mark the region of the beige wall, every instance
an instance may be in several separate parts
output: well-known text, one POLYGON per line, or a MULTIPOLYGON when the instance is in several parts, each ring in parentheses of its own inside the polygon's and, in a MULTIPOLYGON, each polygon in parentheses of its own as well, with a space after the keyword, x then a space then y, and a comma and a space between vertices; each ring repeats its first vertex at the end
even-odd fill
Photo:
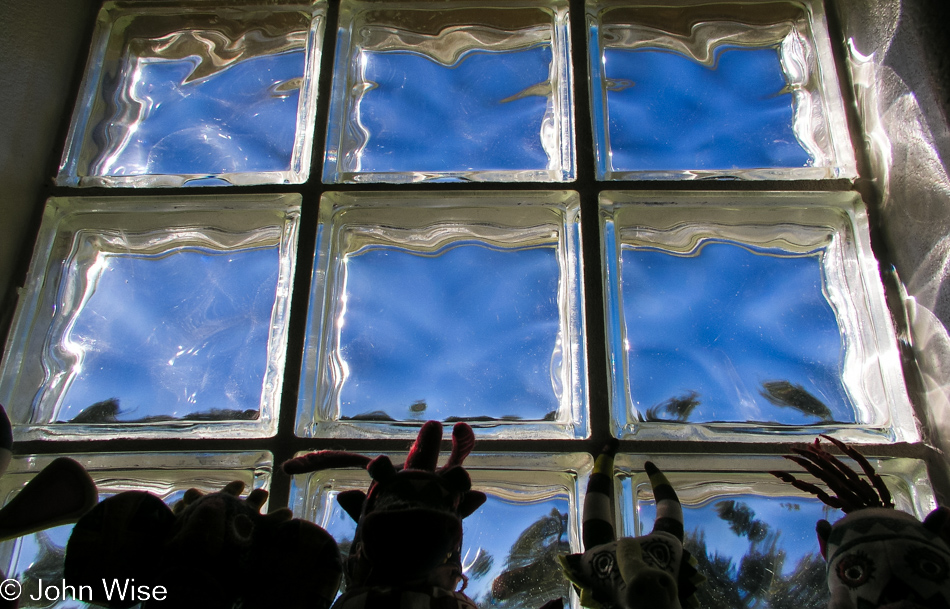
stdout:
POLYGON ((14 287, 21 283, 25 265, 20 259, 32 242, 46 188, 50 183, 54 155, 61 145, 60 129, 63 115, 73 90, 77 63, 86 53, 86 33, 94 18, 93 2, 89 0, 0 0, 0 175, 0 296, 0 338, 5 334, 12 314, 14 287))

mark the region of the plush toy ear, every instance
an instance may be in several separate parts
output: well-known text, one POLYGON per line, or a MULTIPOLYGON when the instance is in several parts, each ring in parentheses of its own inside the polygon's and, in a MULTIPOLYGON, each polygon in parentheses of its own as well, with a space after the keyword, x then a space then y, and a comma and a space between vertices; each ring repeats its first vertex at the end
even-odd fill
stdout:
POLYGON ((368 464, 366 469, 375 481, 380 482, 387 480, 396 474, 396 470, 388 456, 381 455, 374 459, 368 464))
POLYGON ((824 559, 827 560, 827 543, 831 533, 832 525, 826 520, 819 520, 816 525, 816 529, 821 553, 824 559))
POLYGON ((472 514, 476 510, 488 499, 485 493, 478 491, 468 491, 464 493, 458 509, 461 518, 465 518, 472 514))
POLYGON ((453 490, 463 492, 467 491, 471 489, 471 480, 469 475, 462 467, 458 466, 441 471, 439 475, 447 487, 453 490))
POLYGON ((79 463, 69 458, 61 457, 54 460, 35 476, 23 488, 0 512, 0 540, 10 539, 63 524, 74 522, 97 505, 98 495, 96 487, 89 475, 79 463))
POLYGON ((337 501, 345 512, 354 520, 358 522, 366 499, 366 493, 360 490, 348 490, 340 492, 337 496, 337 501))
POLYGON ((923 522, 923 526, 928 530, 937 535, 944 540, 950 543, 950 531, 947 526, 950 521, 950 509, 942 506, 939 506, 926 517, 923 522))

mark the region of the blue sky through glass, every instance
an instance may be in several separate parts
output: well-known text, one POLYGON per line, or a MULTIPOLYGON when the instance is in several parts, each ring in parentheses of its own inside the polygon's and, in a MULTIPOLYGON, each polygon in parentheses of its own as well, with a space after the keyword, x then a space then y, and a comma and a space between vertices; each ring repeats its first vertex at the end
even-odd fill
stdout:
POLYGON ((560 321, 557 299, 560 273, 554 247, 496 250, 480 245, 454 245, 428 256, 399 249, 376 247, 346 258, 345 307, 339 341, 339 355, 347 371, 338 395, 343 417, 381 411, 398 420, 425 420, 451 417, 516 417, 527 420, 540 420, 560 407, 552 379, 552 367, 561 366, 557 353, 560 321))
POLYGON ((359 98, 355 118, 367 133, 367 144, 359 156, 362 172, 422 172, 484 170, 543 170, 549 166, 541 137, 542 124, 549 105, 552 53, 550 45, 541 45, 525 50, 501 52, 466 52, 455 65, 446 65, 420 53, 363 51, 360 56, 363 80, 371 87, 359 98))
POLYGON ((272 313, 276 297, 279 252, 275 246, 224 252, 201 249, 180 249, 154 256, 119 254, 100 254, 95 285, 64 339, 82 356, 81 367, 63 399, 59 420, 68 421, 96 402, 117 397, 120 405, 119 421, 158 416, 180 417, 194 412, 260 410, 272 313))
POLYGON ((302 49, 244 59, 201 79, 187 82, 199 58, 135 60, 128 88, 114 92, 118 115, 108 117, 102 128, 108 130, 119 143, 116 148, 105 151, 100 158, 97 173, 105 175, 130 175, 153 174, 185 175, 264 171, 287 171, 290 167, 296 133, 300 80, 304 74, 305 51, 302 49), (129 117, 128 125, 123 123, 122 117, 129 117))
POLYGON ((796 425, 836 421, 854 422, 856 416, 840 377, 843 353, 842 339, 833 309, 823 293, 820 255, 776 256, 726 242, 709 242, 693 256, 680 256, 654 249, 626 248, 621 253, 622 302, 629 362, 628 385, 632 402, 642 417, 665 420, 753 422, 757 421, 796 425), (792 404, 777 405, 783 398, 792 404))
POLYGON ((809 155, 797 140, 793 130, 793 98, 787 87, 777 48, 741 49, 724 47, 717 50, 714 66, 707 66, 686 55, 666 50, 609 48, 604 51, 604 68, 606 76, 610 167, 618 171, 661 170, 696 170, 800 167, 809 165, 809 155))

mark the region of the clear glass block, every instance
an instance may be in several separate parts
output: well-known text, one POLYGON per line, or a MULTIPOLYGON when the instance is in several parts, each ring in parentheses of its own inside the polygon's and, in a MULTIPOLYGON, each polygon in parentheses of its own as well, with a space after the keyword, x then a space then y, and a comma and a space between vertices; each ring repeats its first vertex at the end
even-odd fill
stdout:
POLYGON ((855 178, 857 174, 821 0, 705 3, 694 0, 662 0, 643 5, 621 0, 587 0, 590 69, 597 175, 598 180, 727 178, 750 179, 796 179, 855 178))
MULTIPOLYGON (((472 454, 463 463, 472 478, 473 488, 486 493, 488 501, 463 521, 464 531, 462 555, 463 572, 469 578, 465 593, 482 607, 538 607, 558 596, 570 598, 570 585, 562 574, 556 555, 580 551, 580 495, 594 461, 588 454, 527 454, 496 456, 472 454)), ((340 492, 353 489, 366 490, 371 482, 366 470, 335 469, 295 476, 291 488, 290 504, 296 517, 312 521, 330 532, 338 542, 344 557, 348 552, 357 525, 340 507, 335 498, 340 492)), ((404 463, 403 454, 391 456, 394 464, 404 463)))
POLYGON ((561 182, 573 179, 575 168, 573 136, 572 83, 569 41, 568 4, 565 0, 542 0, 513 4, 502 1, 462 1, 364 2, 344 0, 341 5, 323 179, 326 183, 452 181, 561 182))
MULTIPOLYGON (((207 493, 219 491, 228 483, 237 480, 245 482, 245 494, 252 489, 269 487, 273 465, 271 454, 264 452, 231 452, 227 453, 125 453, 68 455, 85 467, 97 486, 100 500, 125 491, 146 491, 159 497, 170 506, 179 500, 188 489, 195 488, 207 493)), ((39 579, 43 580, 43 590, 52 585, 58 588, 63 581, 65 550, 74 525, 67 524, 0 543, 0 569, 9 578, 15 579, 23 585, 19 605, 20 609, 41 608, 63 609, 96 606, 69 598, 56 601, 31 601, 31 597, 43 597, 39 592, 39 579)), ((29 480, 58 456, 15 457, 6 473, 0 481, 0 503, 8 503, 29 480)), ((268 511, 265 503, 262 513, 268 511)))
POLYGON ((613 432, 619 437, 762 441, 775 441, 775 434, 798 435, 832 434, 846 442, 915 442, 919 436, 903 380, 895 336, 886 305, 877 265, 870 247, 867 215, 856 193, 672 192, 606 193, 601 196, 613 432))
POLYGON ((7 406, 17 440, 56 436, 93 437, 266 437, 275 433, 284 362, 299 217, 300 195, 250 195, 221 197, 57 198, 48 201, 29 273, 8 338, 0 382, 0 403, 7 406))
POLYGON ((588 436, 578 196, 569 192, 450 193, 327 193, 321 202, 306 343, 298 405, 297 434, 301 436, 344 437, 413 437, 426 420, 468 421, 479 436, 518 438, 571 438, 588 436))
POLYGON ((71 186, 206 186, 305 182, 309 175, 319 68, 325 18, 324 1, 277 4, 233 0, 229 2, 106 2, 98 17, 89 58, 56 183, 71 186))
MULTIPOLYGON (((642 464, 652 460, 666 475, 683 505, 687 549, 697 559, 699 571, 708 579, 697 592, 700 608, 825 609, 828 605, 826 564, 820 553, 815 526, 821 518, 833 523, 845 515, 766 472, 788 471, 798 478, 822 485, 794 464, 778 456, 686 455, 653 456, 619 455, 616 460, 618 496, 616 502, 622 535, 636 536, 651 532, 655 518, 655 499, 642 464)), ((911 459, 869 459, 892 494, 897 509, 914 515, 921 520, 938 506, 923 462, 911 459)), ((850 459, 841 459, 857 471, 861 471, 850 459)))

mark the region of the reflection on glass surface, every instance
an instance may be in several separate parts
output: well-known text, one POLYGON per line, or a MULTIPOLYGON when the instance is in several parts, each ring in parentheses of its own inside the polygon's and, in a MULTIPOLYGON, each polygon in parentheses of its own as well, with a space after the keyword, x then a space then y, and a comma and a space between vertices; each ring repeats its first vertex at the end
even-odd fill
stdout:
POLYGON ((334 91, 331 103, 324 182, 412 182, 426 180, 522 181, 526 180, 563 181, 572 178, 574 170, 570 99, 570 63, 567 53, 567 4, 554 0, 545 6, 521 7, 464 2, 439 3, 436 9, 424 2, 391 3, 384 8, 372 3, 346 2, 342 4, 334 91))
MULTIPOLYGON (((474 488, 487 493, 488 501, 465 520, 462 556, 463 569, 468 581, 464 592, 483 609, 537 607, 558 596, 570 598, 570 585, 562 575, 556 555, 575 551, 579 543, 576 509, 579 477, 585 475, 592 463, 589 455, 522 455, 506 457, 472 455, 464 463, 472 478, 474 488)), ((367 490, 369 478, 365 471, 326 470, 294 478, 290 503, 296 516, 315 522, 333 535, 345 556, 355 532, 355 523, 337 504, 335 497, 339 492, 350 489, 367 490)), ((393 456, 393 463, 401 463, 405 457, 393 456)))
MULTIPOLYGON (((730 457, 673 455, 654 459, 666 474, 683 504, 687 550, 697 559, 698 569, 707 579, 697 593, 700 606, 706 609, 824 609, 828 603, 825 562, 820 553, 815 524, 822 519, 834 522, 845 515, 838 510, 827 507, 817 499, 763 473, 772 469, 786 471, 795 467, 779 457, 730 457)), ((647 477, 642 471, 644 457, 624 455, 618 457, 619 481, 619 507, 625 535, 640 535, 652 530, 655 513, 655 501, 647 477)), ((922 518, 936 505, 922 461, 897 459, 871 460, 894 495, 897 508, 922 518)))
POLYGON ((588 2, 591 71, 598 179, 729 177, 769 179, 856 177, 821 2, 705 3, 662 2, 645 8, 614 0, 588 2))
POLYGON ((191 201, 67 199, 52 199, 34 258, 29 297, 22 300, 13 344, 21 347, 8 353, 0 386, 18 433, 143 434, 201 434, 215 428, 215 435, 268 435, 273 432, 280 383, 298 217, 299 195, 258 197, 198 198, 191 201))
MULTIPOLYGON (((218 491, 231 481, 239 480, 245 483, 245 493, 255 488, 268 488, 272 469, 272 459, 269 453, 217 453, 187 454, 129 453, 104 455, 69 455, 86 467, 98 488, 100 501, 121 492, 135 490, 152 493, 170 505, 178 501, 189 488, 196 488, 207 493, 218 491)), ((39 607, 66 609, 96 606, 70 599, 46 602, 29 600, 39 596, 39 580, 43 579, 43 588, 49 595, 61 588, 66 545, 73 528, 71 523, 0 543, 0 571, 20 582, 23 588, 19 604, 20 609, 39 607)), ((20 457, 14 459, 0 483, 0 502, 6 503, 37 473, 55 457, 20 457)))
POLYGON ((59 178, 60 183, 71 185, 149 186, 216 185, 305 181, 308 175, 313 122, 316 73, 323 25, 321 4, 268 8, 209 8, 113 3, 102 9, 79 104, 75 114, 59 178))
POLYGON ((810 434, 833 432, 850 439, 918 437, 896 357, 896 345, 875 262, 868 243, 866 217, 859 198, 849 194, 688 193, 603 193, 601 203, 605 253, 608 324, 613 392, 613 423, 616 434, 682 438, 713 437, 748 440, 761 433, 810 434))
POLYGON ((478 434, 526 437, 573 437, 585 435, 582 317, 579 290, 578 208, 576 195, 568 193, 518 194, 504 193, 447 200, 444 196, 350 195, 331 193, 323 198, 298 423, 298 435, 397 434, 414 435, 414 428, 431 419, 470 422, 478 434))

